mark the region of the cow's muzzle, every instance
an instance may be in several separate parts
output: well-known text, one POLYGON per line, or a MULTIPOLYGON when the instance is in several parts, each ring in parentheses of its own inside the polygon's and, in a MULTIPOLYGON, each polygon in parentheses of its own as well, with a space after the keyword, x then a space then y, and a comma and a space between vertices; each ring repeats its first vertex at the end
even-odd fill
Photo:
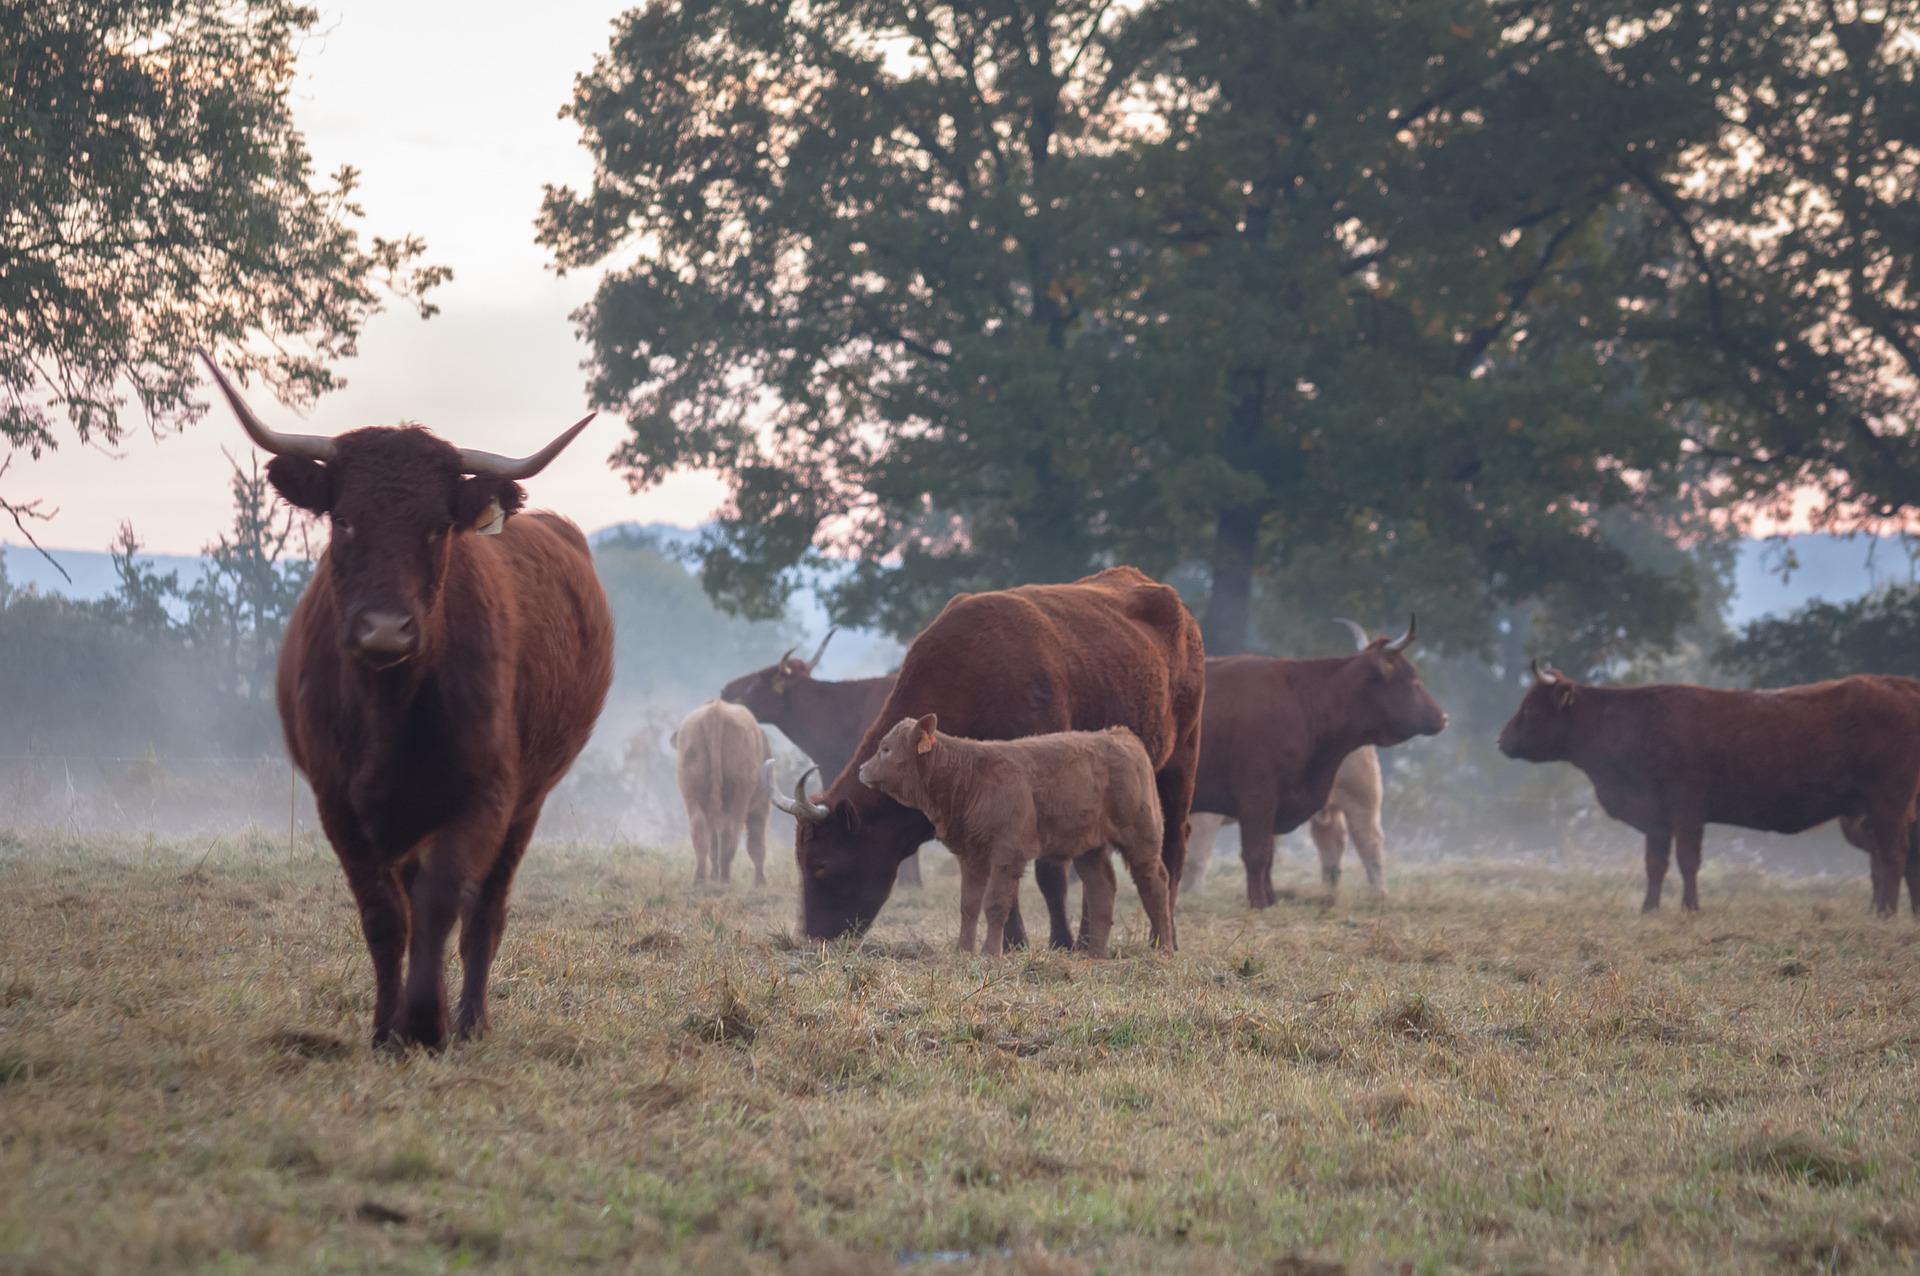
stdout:
POLYGON ((355 652, 362 661, 376 668, 387 668, 405 661, 417 653, 419 646, 419 632, 417 622, 412 615, 399 612, 369 609, 355 620, 352 635, 355 652))

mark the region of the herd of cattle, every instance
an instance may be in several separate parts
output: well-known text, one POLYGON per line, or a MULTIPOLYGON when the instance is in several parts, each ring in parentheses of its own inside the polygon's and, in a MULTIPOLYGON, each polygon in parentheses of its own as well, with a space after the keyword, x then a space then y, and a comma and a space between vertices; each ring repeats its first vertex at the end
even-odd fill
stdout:
MULTIPOLYGON (((699 878, 726 881, 742 838, 761 882, 769 804, 794 816, 803 930, 817 940, 859 932, 875 919, 898 881, 918 882, 917 851, 937 836, 961 865, 962 947, 971 948, 983 910, 989 952, 1026 943, 1016 888, 1031 861, 1056 947, 1077 943, 1066 909, 1067 864, 1083 882, 1080 945, 1103 953, 1112 923, 1116 884, 1109 849, 1126 861, 1160 949, 1175 949, 1177 894, 1197 881, 1221 818, 1239 821, 1249 904, 1271 905, 1274 837, 1311 820, 1329 885, 1351 834, 1373 887, 1382 888, 1379 748, 1444 730, 1447 720, 1407 654, 1417 635, 1366 638, 1354 654, 1331 659, 1206 658, 1198 625, 1176 592, 1128 566, 1075 581, 956 596, 910 645, 897 676, 839 683, 814 678, 822 650, 737 678, 674 733, 699 878), (762 722, 780 727, 832 781, 775 793, 762 722)), ((586 743, 612 681, 613 624, 583 535, 554 514, 523 514, 520 480, 538 473, 582 430, 583 420, 525 459, 456 448, 418 427, 360 429, 331 439, 267 428, 203 354, 241 426, 272 458, 267 477, 288 503, 331 521, 330 542, 291 618, 280 659, 276 696, 289 752, 306 777, 357 904, 376 982, 373 1041, 442 1047, 450 1031, 442 967, 457 921, 464 983, 451 1028, 462 1037, 486 1031, 488 974, 502 935, 511 883, 549 794, 586 743)), ((1714 822, 1792 834, 1834 819, 1870 855, 1873 908, 1894 915, 1903 872, 1920 913, 1920 681, 1870 675, 1775 691, 1586 686, 1540 666, 1498 745, 1516 760, 1572 762, 1591 778, 1603 809, 1645 835, 1648 910, 1656 908, 1675 844, 1687 909, 1695 909, 1703 827, 1714 822)))

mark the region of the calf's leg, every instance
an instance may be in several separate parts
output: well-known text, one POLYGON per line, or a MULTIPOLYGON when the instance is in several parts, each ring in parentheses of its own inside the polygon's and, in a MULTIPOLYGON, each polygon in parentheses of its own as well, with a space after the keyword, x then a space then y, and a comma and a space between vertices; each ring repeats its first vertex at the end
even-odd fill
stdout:
MULTIPOLYGON (((1080 942, 1091 958, 1103 958, 1107 955, 1114 918, 1117 882, 1107 848, 1103 846, 1079 855, 1075 863, 1082 886, 1083 915, 1080 942)), ((1156 839, 1155 854, 1157 860, 1158 848, 1156 839)))
POLYGON ((1150 943, 1165 954, 1175 951, 1177 944, 1171 883, 1163 861, 1156 852, 1151 841, 1144 833, 1138 839, 1120 844, 1120 849, 1150 922, 1150 943))
POLYGON ((987 879, 986 867, 976 856, 958 855, 961 878, 961 923, 958 947, 961 952, 972 953, 976 951, 977 925, 984 897, 987 879))
POLYGON ((538 808, 515 821, 508 829, 498 856, 482 881, 461 923, 460 946, 463 974, 462 994, 455 1015, 455 1033, 461 1040, 484 1035, 490 1025, 486 998, 491 970, 504 931, 511 885, 538 820, 538 808))
POLYGON ((1017 899, 1018 887, 1026 866, 1026 857, 1019 849, 998 847, 991 855, 985 886, 984 906, 986 918, 985 952, 998 953, 1003 951, 1007 921, 1017 899))
POLYGON ((1645 867, 1647 883, 1642 912, 1653 912, 1659 910, 1672 844, 1672 834, 1666 830, 1645 833, 1645 867))
POLYGON ((1363 817, 1349 811, 1346 815, 1347 830, 1365 872, 1370 890, 1383 896, 1387 890, 1384 879, 1384 835, 1377 811, 1363 817))
POLYGON ((716 839, 715 852, 718 863, 718 875, 720 882, 731 883, 731 864, 737 854, 743 831, 741 823, 730 814, 723 814, 716 826, 716 839))
POLYGON ((923 883, 919 852, 915 851, 902 861, 896 873, 896 884, 919 888, 923 883))

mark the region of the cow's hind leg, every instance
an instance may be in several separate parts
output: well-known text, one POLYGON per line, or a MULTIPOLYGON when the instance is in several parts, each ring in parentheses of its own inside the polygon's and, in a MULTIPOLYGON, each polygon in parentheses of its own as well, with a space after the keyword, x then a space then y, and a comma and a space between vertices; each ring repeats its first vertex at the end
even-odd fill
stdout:
POLYGON ((985 883, 984 903, 987 925, 984 944, 985 951, 990 954, 1003 952, 1008 920, 1017 902, 1018 887, 1026 866, 1026 860, 1017 850, 1001 849, 992 853, 985 883))
MULTIPOLYGON (((1035 863, 1035 879, 1048 913, 1050 947, 1057 949, 1073 949, 1075 941, 1067 909, 1067 874, 1065 861, 1043 860, 1035 863)), ((1025 946, 1026 938, 1016 904, 1015 911, 1009 918, 1008 949, 1025 946), (1017 944, 1011 927, 1021 926, 1017 944)))
POLYGON ((1673 836, 1676 863, 1682 880, 1683 892, 1682 906, 1684 911, 1698 911, 1700 907, 1697 886, 1697 878, 1702 859, 1703 825, 1695 821, 1676 825, 1673 836))
POLYGON ((1166 874, 1169 906, 1176 903, 1188 853, 1189 819, 1196 778, 1200 734, 1199 717, 1197 711, 1188 729, 1176 743, 1166 762, 1154 775, 1161 813, 1161 855, 1166 874))
POLYGON ((1871 854, 1871 871, 1874 911, 1881 917, 1895 916, 1898 911, 1901 880, 1906 875, 1912 839, 1912 804, 1910 798, 1892 803, 1878 802, 1871 807, 1869 817, 1874 844, 1871 854))
MULTIPOLYGON (((712 824, 704 812, 694 811, 689 814, 690 834, 696 861, 696 885, 708 881, 713 841, 712 824)), ((713 869, 717 874, 717 863, 713 869)))
POLYGON ((1252 812, 1243 811, 1241 819, 1242 857, 1246 875, 1248 902, 1251 907, 1258 909, 1272 906, 1277 899, 1272 882, 1272 867, 1274 855, 1274 813, 1270 806, 1263 804, 1252 812))
POLYGON ((1672 834, 1666 830, 1645 833, 1645 858, 1646 892, 1643 904, 1643 912, 1651 913, 1659 910, 1672 844, 1672 834))
POLYGON ((769 816, 768 808, 762 804, 749 812, 746 824, 746 843, 747 853, 754 870, 754 885, 759 886, 765 885, 766 829, 769 816))
POLYGON ((1337 807, 1329 806, 1315 813, 1309 823, 1309 832, 1317 850, 1322 872, 1323 883, 1330 894, 1337 893, 1346 844, 1348 824, 1345 814, 1337 807))
POLYGON ((484 1035, 490 1027, 487 995, 490 973, 504 931, 512 882, 532 836, 538 816, 537 811, 510 825, 494 864, 483 879, 461 923, 460 950, 463 971, 462 992, 455 1016, 455 1033, 462 1040, 484 1035))
POLYGON ((1218 833, 1227 818, 1216 813, 1190 813, 1188 835, 1181 884, 1182 891, 1190 893, 1202 888, 1214 853, 1218 833))

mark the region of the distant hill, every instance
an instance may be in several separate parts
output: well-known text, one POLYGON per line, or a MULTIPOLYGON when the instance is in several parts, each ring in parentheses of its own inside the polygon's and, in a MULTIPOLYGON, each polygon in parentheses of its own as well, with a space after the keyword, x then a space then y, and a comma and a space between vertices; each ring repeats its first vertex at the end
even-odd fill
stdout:
MULTIPOLYGON (((1737 628, 1761 616, 1792 611, 1815 599, 1836 602, 1854 598, 1888 582, 1920 580, 1920 567, 1900 538, 1845 537, 1805 533, 1780 540, 1747 540, 1740 548, 1729 620, 1737 628)), ((109 555, 102 551, 56 549, 51 552, 73 577, 71 586, 33 549, 0 542, 0 553, 13 586, 94 599, 112 592, 117 582, 109 555)), ((850 630, 836 636, 827 661, 826 677, 849 678, 885 672, 896 666, 903 648, 883 635, 850 630)), ((626 523, 600 529, 589 537, 596 544, 625 533, 645 534, 670 553, 684 551, 696 541, 700 531, 662 523, 626 523)), ((795 595, 789 615, 795 628, 816 642, 830 623, 814 589, 803 587, 795 595)), ((179 571, 183 587, 200 578, 205 561, 194 556, 156 554, 145 556, 161 571, 179 571)))

